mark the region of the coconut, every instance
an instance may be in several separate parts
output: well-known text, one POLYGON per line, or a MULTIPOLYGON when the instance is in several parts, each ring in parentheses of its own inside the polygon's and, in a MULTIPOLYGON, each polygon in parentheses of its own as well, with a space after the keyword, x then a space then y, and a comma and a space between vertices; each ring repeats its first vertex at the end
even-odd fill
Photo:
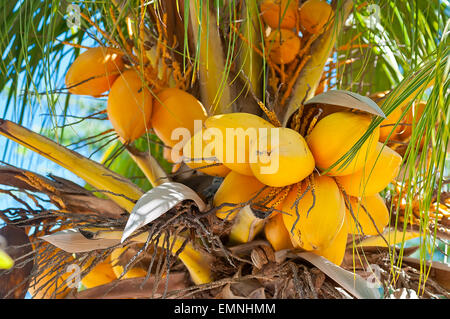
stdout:
POLYGON ((297 184, 294 186, 283 204, 283 218, 285 225, 291 236, 294 246, 309 250, 314 250, 327 248, 337 235, 344 223, 345 215, 345 203, 342 195, 338 187, 333 178, 326 176, 319 176, 315 174, 309 190, 307 190, 307 183, 297 184), (296 199, 301 198, 296 204, 296 199))
POLYGON ((225 177, 231 170, 227 167, 218 161, 215 155, 215 149, 214 142, 208 143, 205 139, 205 130, 203 129, 198 132, 184 145, 183 150, 183 160, 190 168, 195 169, 204 173, 208 175, 221 177, 225 177))
POLYGON ((274 29, 291 29, 296 27, 297 21, 297 14, 298 0, 266 0, 261 3, 260 8, 263 19, 265 23, 269 26, 274 29))
POLYGON ((205 122, 206 127, 215 138, 220 139, 219 144, 222 145, 222 149, 215 149, 215 154, 221 163, 222 163, 230 169, 244 175, 254 176, 249 163, 249 147, 251 139, 257 139, 260 132, 274 127, 273 125, 260 117, 256 115, 248 113, 228 113, 209 117, 205 122))
POLYGON ((349 175, 337 177, 337 180, 348 195, 359 197, 364 196, 370 196, 374 195, 382 190, 398 175, 402 158, 399 154, 379 141, 376 145, 375 151, 371 157, 367 161, 361 170, 349 175))
POLYGON ((91 48, 79 55, 71 65, 65 77, 65 84, 69 92, 73 94, 94 96, 95 97, 99 96, 110 89, 122 70, 124 70, 124 65, 121 52, 119 50, 105 47, 94 47, 96 48, 91 48))
MULTIPOLYGON (((403 129, 400 135, 401 139, 405 139, 411 136, 413 124, 417 125, 419 120, 424 112, 426 107, 426 101, 418 101, 420 102, 415 102, 412 104, 405 117, 404 124, 405 124, 403 129)), ((422 146, 423 144, 423 139, 421 142, 422 146)))
MULTIPOLYGON (((249 201, 258 194, 265 186, 254 177, 243 175, 233 171, 231 171, 225 178, 215 194, 213 202, 214 206, 217 207, 225 203, 238 205, 243 204, 249 201)), ((222 219, 232 220, 239 211, 234 205, 226 205, 216 211, 216 216, 222 219)))
POLYGON ((396 109, 380 123, 380 135, 379 139, 381 142, 385 142, 389 136, 389 140, 394 140, 394 141, 398 140, 401 135, 402 131, 404 131, 404 127, 401 122, 396 126, 395 126, 402 116, 403 112, 401 108, 397 107, 396 109))
POLYGON ((266 41, 266 49, 269 54, 270 59, 277 64, 285 64, 289 63, 293 61, 297 55, 300 49, 301 44, 300 39, 293 31, 286 29, 281 29, 279 30, 273 30, 269 35, 266 41))
POLYGON ((371 196, 366 196, 359 199, 355 197, 350 197, 350 203, 354 217, 352 215, 348 208, 346 212, 349 223, 349 232, 356 235, 377 235, 383 232, 383 230, 389 222, 389 212, 382 197, 378 194, 371 196), (355 220, 355 218, 358 222, 358 226, 355 220))
POLYGON ((308 0, 301 5, 299 12, 299 20, 301 28, 309 33, 314 34, 322 32, 324 27, 333 16, 333 11, 330 5, 326 1, 320 0, 308 0))
POLYGON ((349 231, 348 230, 348 220, 349 219, 345 218, 344 224, 341 228, 336 237, 331 243, 328 247, 314 251, 314 253, 327 259, 337 265, 341 265, 344 259, 349 231))
MULTIPOLYGON (((117 279, 116 275, 113 270, 110 260, 110 255, 108 258, 94 266, 81 280, 82 284, 87 288, 91 288, 109 283, 117 279)), ((87 269, 91 264, 89 261, 83 269, 87 269)))
POLYGON ((256 160, 250 164, 253 173, 260 182, 273 187, 281 187, 293 184, 302 180, 313 172, 315 165, 314 159, 304 138, 297 132, 289 128, 273 128, 260 135, 258 140, 253 140, 250 146, 250 152, 256 160))
POLYGON ((138 72, 134 70, 126 70, 114 83, 108 97, 107 109, 108 117, 118 135, 125 143, 129 143, 137 139, 150 129, 151 125, 150 121, 152 112, 152 94, 141 78, 138 72))
MULTIPOLYGON (((349 112, 335 112, 321 119, 306 138, 309 147, 314 157, 317 167, 322 170, 328 170, 332 164, 333 164, 348 152, 366 132, 371 122, 371 117, 366 114, 361 114, 349 112)), ((328 171, 327 175, 336 176, 348 175, 356 172, 362 169, 367 159, 373 155, 379 138, 379 129, 377 126, 355 155, 350 161, 340 163, 328 171), (344 164, 343 168, 339 167, 344 164)))
POLYGON ((125 269, 123 265, 126 265, 133 256, 134 255, 131 250, 127 247, 121 247, 113 250, 110 255, 112 266, 113 271, 117 278, 124 279, 143 277, 147 275, 146 269, 136 266, 136 265, 129 269, 127 271, 124 275, 123 273, 125 269))
POLYGON ((264 229, 265 237, 270 243, 274 249, 276 251, 293 248, 289 233, 285 226, 283 221, 283 217, 281 213, 276 213, 273 218, 270 218, 266 223, 264 229))
POLYGON ((156 135, 161 139, 164 144, 172 147, 181 142, 185 143, 187 140, 183 142, 183 140, 186 136, 182 134, 184 130, 188 138, 192 137, 196 133, 195 126, 195 121, 200 121, 199 130, 207 117, 207 113, 202 103, 192 95, 182 90, 175 88, 167 88, 156 94, 152 118, 152 125, 156 135), (179 134, 175 129, 180 129, 179 134))

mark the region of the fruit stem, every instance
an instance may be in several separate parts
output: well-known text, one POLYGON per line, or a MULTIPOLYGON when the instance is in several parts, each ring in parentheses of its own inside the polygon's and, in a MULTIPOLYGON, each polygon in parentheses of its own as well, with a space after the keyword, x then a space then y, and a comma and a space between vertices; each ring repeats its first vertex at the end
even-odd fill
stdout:
POLYGON ((146 152, 142 152, 137 149, 133 146, 129 145, 125 145, 125 149, 126 148, 130 156, 135 162, 139 167, 152 185, 154 187, 155 187, 165 182, 168 182, 169 180, 168 176, 156 160, 150 153, 146 152))
POLYGON ((235 244, 239 244, 246 243, 252 241, 255 237, 263 228, 265 223, 265 219, 261 219, 255 216, 252 210, 249 205, 245 205, 237 214, 235 220, 230 232, 229 239, 230 243, 235 244))

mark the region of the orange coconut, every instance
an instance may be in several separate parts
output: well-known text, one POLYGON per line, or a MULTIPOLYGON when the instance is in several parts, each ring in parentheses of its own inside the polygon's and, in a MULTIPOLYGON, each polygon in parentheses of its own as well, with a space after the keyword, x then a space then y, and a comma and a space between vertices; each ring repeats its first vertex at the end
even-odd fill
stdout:
POLYGON ((215 140, 219 142, 218 146, 215 150, 215 154, 219 161, 232 170, 245 175, 253 176, 250 164, 249 150, 250 140, 257 139, 260 133, 266 130, 274 127, 272 124, 256 115, 248 113, 229 113, 211 116, 205 121, 205 125, 211 136, 215 136, 215 140), (222 147, 220 150, 220 144, 222 147))
MULTIPOLYGON (((371 122, 371 116, 364 114, 360 114, 349 112, 335 112, 321 119, 306 138, 309 147, 314 157, 317 167, 322 170, 326 170, 349 151, 367 131, 371 122)), ((366 140, 351 161, 344 163, 345 160, 341 162, 331 169, 327 174, 333 176, 349 175, 362 169, 367 159, 373 155, 379 138, 379 129, 377 126, 366 140), (339 167, 344 164, 343 168, 339 167)))
POLYGON ((380 134, 379 141, 385 142, 387 139, 396 141, 404 129, 404 127, 401 122, 396 126, 395 126, 397 122, 399 122, 402 116, 403 112, 402 108, 398 107, 390 113, 380 124, 380 134))
POLYGON ((378 142, 374 153, 367 161, 361 170, 349 175, 337 177, 337 180, 348 195, 359 197, 364 196, 370 196, 374 195, 382 190, 398 175, 402 158, 399 154, 387 146, 383 146, 383 143, 378 142))
MULTIPOLYGON (((255 178, 256 177, 243 175, 233 171, 231 171, 225 178, 215 194, 213 202, 214 206, 217 207, 223 204, 244 204, 259 194, 259 193, 265 186, 255 178)), ((226 205, 216 211, 216 216, 222 219, 232 220, 239 211, 236 206, 230 205, 226 205)))
POLYGON ((273 187, 281 187, 293 184, 302 180, 313 172, 315 165, 314 159, 304 138, 297 132, 289 128, 280 127, 272 129, 260 134, 258 140, 251 141, 250 150, 250 154, 253 154, 256 160, 251 162, 250 166, 254 175, 260 182, 273 187))
POLYGON ((300 49, 301 44, 300 39, 293 31, 286 29, 281 29, 279 30, 274 30, 271 32, 266 40, 266 49, 269 54, 270 59, 277 64, 285 64, 289 63, 293 61, 297 55, 300 49))
POLYGON ((65 84, 71 94, 88 95, 96 97, 109 90, 120 73, 124 68, 121 51, 115 49, 103 47, 95 47, 87 50, 77 57, 70 67, 65 78, 65 84))
POLYGON ((346 248, 349 230, 348 224, 348 220, 346 217, 344 223, 337 235, 328 247, 314 251, 314 253, 327 259, 337 265, 341 265, 344 259, 346 248))
POLYGON ((298 0, 266 0, 261 3, 260 7, 262 16, 265 23, 269 26, 274 29, 290 29, 295 28, 297 21, 297 14, 298 0))
POLYGON ((404 122, 404 128, 400 135, 402 139, 404 139, 410 136, 411 136, 412 130, 412 125, 417 126, 418 123, 425 110, 427 101, 421 101, 419 102, 414 102, 410 107, 405 117, 404 122))
POLYGON ((308 32, 314 34, 321 32, 333 15, 333 11, 330 5, 326 1, 320 0, 308 0, 301 5, 299 12, 299 19, 300 25, 303 30, 308 32))
POLYGON ((266 223, 264 229, 265 237, 270 243, 274 249, 276 251, 293 248, 289 233, 285 226, 283 221, 283 217, 281 213, 276 213, 273 218, 270 218, 266 223))
POLYGON ((342 195, 338 187, 333 178, 326 176, 322 176, 314 175, 313 182, 313 187, 307 191, 307 183, 302 183, 301 187, 297 183, 293 188, 284 202, 282 211, 287 213, 283 215, 284 223, 291 236, 292 241, 296 247, 300 247, 307 250, 314 250, 327 248, 337 235, 343 225, 345 217, 345 203, 342 195), (297 205, 294 205, 299 197, 302 196, 297 205), (297 222, 297 212, 299 217, 297 222))
POLYGON ((126 70, 114 83, 108 97, 107 109, 108 117, 114 128, 117 133, 123 141, 128 143, 133 141, 143 135, 146 131, 150 129, 150 122, 152 110, 152 95, 150 91, 143 82, 138 72, 134 70, 126 70))
POLYGON ((203 129, 198 132, 184 145, 183 150, 183 154, 184 162, 191 168, 196 169, 208 175, 214 176, 225 177, 231 170, 227 167, 219 162, 215 155, 215 147, 214 142, 208 143, 210 137, 205 135, 205 129, 203 129))
POLYGON ((191 137, 201 128, 203 123, 207 117, 207 113, 201 102, 192 95, 182 90, 175 88, 167 88, 156 94, 152 117, 152 125, 156 135, 162 140, 164 144, 172 147, 181 142, 185 143, 191 137), (195 121, 199 121, 197 130, 195 126, 195 121), (187 134, 185 135, 179 135, 178 132, 187 134), (176 130, 178 128, 181 130, 176 130))
MULTIPOLYGON (((110 262, 110 255, 108 258, 102 262, 99 263, 89 271, 89 273, 84 276, 81 280, 82 284, 87 288, 91 288, 109 283, 117 279, 116 275, 114 272, 110 262)), ((87 268, 91 265, 88 263, 85 268, 87 268)))
POLYGON ((350 197, 350 202, 352 210, 352 214, 347 208, 347 218, 349 222, 349 232, 358 235, 377 235, 383 232, 383 230, 389 222, 389 212, 382 197, 378 194, 374 194, 376 195, 363 197, 359 199, 355 197, 350 197), (355 221, 355 218, 358 222, 358 225, 355 221))

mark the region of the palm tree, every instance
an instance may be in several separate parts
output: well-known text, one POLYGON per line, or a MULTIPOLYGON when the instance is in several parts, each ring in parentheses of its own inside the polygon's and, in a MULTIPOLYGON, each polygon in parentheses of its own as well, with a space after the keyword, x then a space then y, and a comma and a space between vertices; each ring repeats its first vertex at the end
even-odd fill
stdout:
MULTIPOLYGON (((449 296, 449 284, 435 273, 449 273, 446 264, 429 265, 436 252, 446 251, 449 237, 448 164, 449 123, 448 82, 449 59, 447 2, 384 0, 370 3, 358 0, 307 1, 179 0, 159 1, 120 0, 83 2, 73 6, 62 0, 2 1, 0 96, 4 110, 0 124, 4 152, 0 172, 2 203, 0 217, 6 225, 0 231, 7 243, 3 249, 16 262, 0 272, 2 297, 24 298, 28 291, 36 298, 101 298, 196 297, 345 298, 339 285, 354 298, 380 298, 380 284, 386 297, 402 288, 412 288, 421 297, 449 296), (273 126, 290 128, 306 138, 328 114, 343 112, 371 119, 361 135, 326 170, 319 166, 297 185, 306 192, 294 194, 296 205, 311 194, 313 203, 307 212, 321 204, 317 173, 324 175, 351 163, 381 128, 385 133, 379 144, 401 155, 401 169, 379 193, 390 213, 381 229, 362 198, 352 197, 339 178, 327 177, 334 182, 347 211, 328 246, 312 250, 294 242, 296 225, 302 224, 298 212, 290 230, 276 205, 287 201, 296 185, 265 186, 259 193, 238 202, 217 204, 218 189, 224 178, 206 175, 200 166, 193 170, 184 163, 173 163, 166 153, 171 147, 158 132, 158 125, 166 126, 194 117, 190 103, 178 114, 171 115, 135 139, 128 139, 113 122, 133 117, 132 129, 137 127, 129 99, 120 100, 118 111, 111 111, 108 93, 95 94, 95 98, 74 94, 74 89, 96 78, 89 78, 70 86, 63 79, 80 54, 93 47, 107 47, 120 56, 123 67, 113 78, 135 69, 141 82, 138 92, 150 92, 154 118, 157 103, 163 104, 161 91, 171 86, 188 93, 203 104, 208 117, 229 113, 254 114, 273 126), (274 237, 279 238, 284 228, 290 245, 278 250, 267 229, 277 213, 282 222, 274 237), (359 202, 376 232, 365 234, 351 201, 359 202), (43 157, 56 164, 48 177, 43 176, 43 157), (217 212, 226 206, 239 217, 220 219, 217 212), (317 29, 307 28, 307 17, 322 18, 317 29), (305 3, 310 1, 321 14, 308 14, 305 3), (361 228, 352 234, 347 229, 348 219, 361 228), (342 232, 341 249, 329 247, 338 241, 338 232, 342 232), (267 16, 270 12, 278 24, 270 26, 267 16), (292 14, 293 26, 281 26, 292 14), (405 245, 414 237, 418 242, 413 248, 405 245), (255 202, 267 190, 264 200, 255 202), (377 279, 368 283, 364 277, 377 279)), ((245 192, 249 185, 232 183, 232 193, 245 192)))

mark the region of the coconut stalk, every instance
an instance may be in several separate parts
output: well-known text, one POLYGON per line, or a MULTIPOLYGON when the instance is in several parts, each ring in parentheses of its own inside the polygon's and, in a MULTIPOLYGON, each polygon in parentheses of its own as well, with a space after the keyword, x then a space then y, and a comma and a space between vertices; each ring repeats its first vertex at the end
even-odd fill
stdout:
POLYGON ((48 178, 38 174, 8 165, 0 166, 0 184, 3 185, 16 188, 22 191, 29 191, 29 192, 46 194, 49 198, 52 204, 62 209, 81 214, 96 214, 100 216, 117 219, 124 213, 123 209, 116 203, 109 199, 100 198, 95 196, 89 191, 82 187, 72 182, 60 177, 52 176, 48 178))
POLYGON ((235 221, 230 231, 229 240, 231 244, 241 244, 249 242, 253 240, 264 228, 265 220, 260 218, 256 217, 253 212, 249 205, 247 205, 241 209, 235 217, 235 221))
POLYGON ((144 174, 152 185, 154 187, 166 182, 170 181, 166 173, 153 156, 148 152, 142 152, 130 145, 126 146, 128 152, 130 156, 139 167, 144 174))
POLYGON ((241 28, 241 33, 248 41, 241 41, 241 51, 237 59, 238 64, 241 70, 252 86, 247 88, 246 91, 253 90, 253 91, 257 98, 261 100, 261 94, 262 90, 261 81, 262 78, 261 71, 263 67, 262 62, 262 57, 256 53, 252 46, 257 46, 261 41, 261 23, 259 17, 258 5, 256 1, 247 1, 249 0, 243 2, 242 7, 243 22, 241 28))
POLYGON ((286 126, 291 116, 298 108, 301 101, 309 99, 313 97, 322 76, 323 70, 336 42, 337 36, 341 31, 345 21, 351 12, 353 5, 353 1, 349 0, 345 0, 342 5, 342 8, 335 9, 335 23, 329 26, 322 35, 317 38, 311 46, 310 59, 306 62, 295 83, 290 98, 286 107, 281 109, 277 109, 276 112, 282 120, 283 126, 286 126), (338 11, 342 14, 337 15, 338 11))
POLYGON ((201 101, 208 110, 210 115, 231 112, 232 102, 230 89, 228 83, 228 76, 225 68, 227 67, 223 54, 224 50, 220 36, 216 18, 209 9, 209 1, 201 0, 190 0, 189 13, 195 44, 196 42, 195 55, 196 62, 199 76, 201 101))
POLYGON ((61 166, 67 169, 86 181, 86 182, 104 193, 121 207, 130 212, 134 206, 135 202, 143 195, 143 191, 129 180, 97 163, 41 135, 31 131, 17 124, 6 120, 0 119, 0 134, 43 156, 61 166))
MULTIPOLYGON (((134 299, 138 298, 163 297, 166 291, 165 285, 158 284, 159 282, 155 276, 151 276, 149 279, 141 277, 135 278, 123 279, 118 282, 114 281, 110 283, 80 291, 73 294, 71 292, 65 299, 121 299, 130 298, 134 299)), ((167 286, 167 292, 189 288, 188 287, 185 280, 185 273, 180 272, 170 274, 167 286)))

